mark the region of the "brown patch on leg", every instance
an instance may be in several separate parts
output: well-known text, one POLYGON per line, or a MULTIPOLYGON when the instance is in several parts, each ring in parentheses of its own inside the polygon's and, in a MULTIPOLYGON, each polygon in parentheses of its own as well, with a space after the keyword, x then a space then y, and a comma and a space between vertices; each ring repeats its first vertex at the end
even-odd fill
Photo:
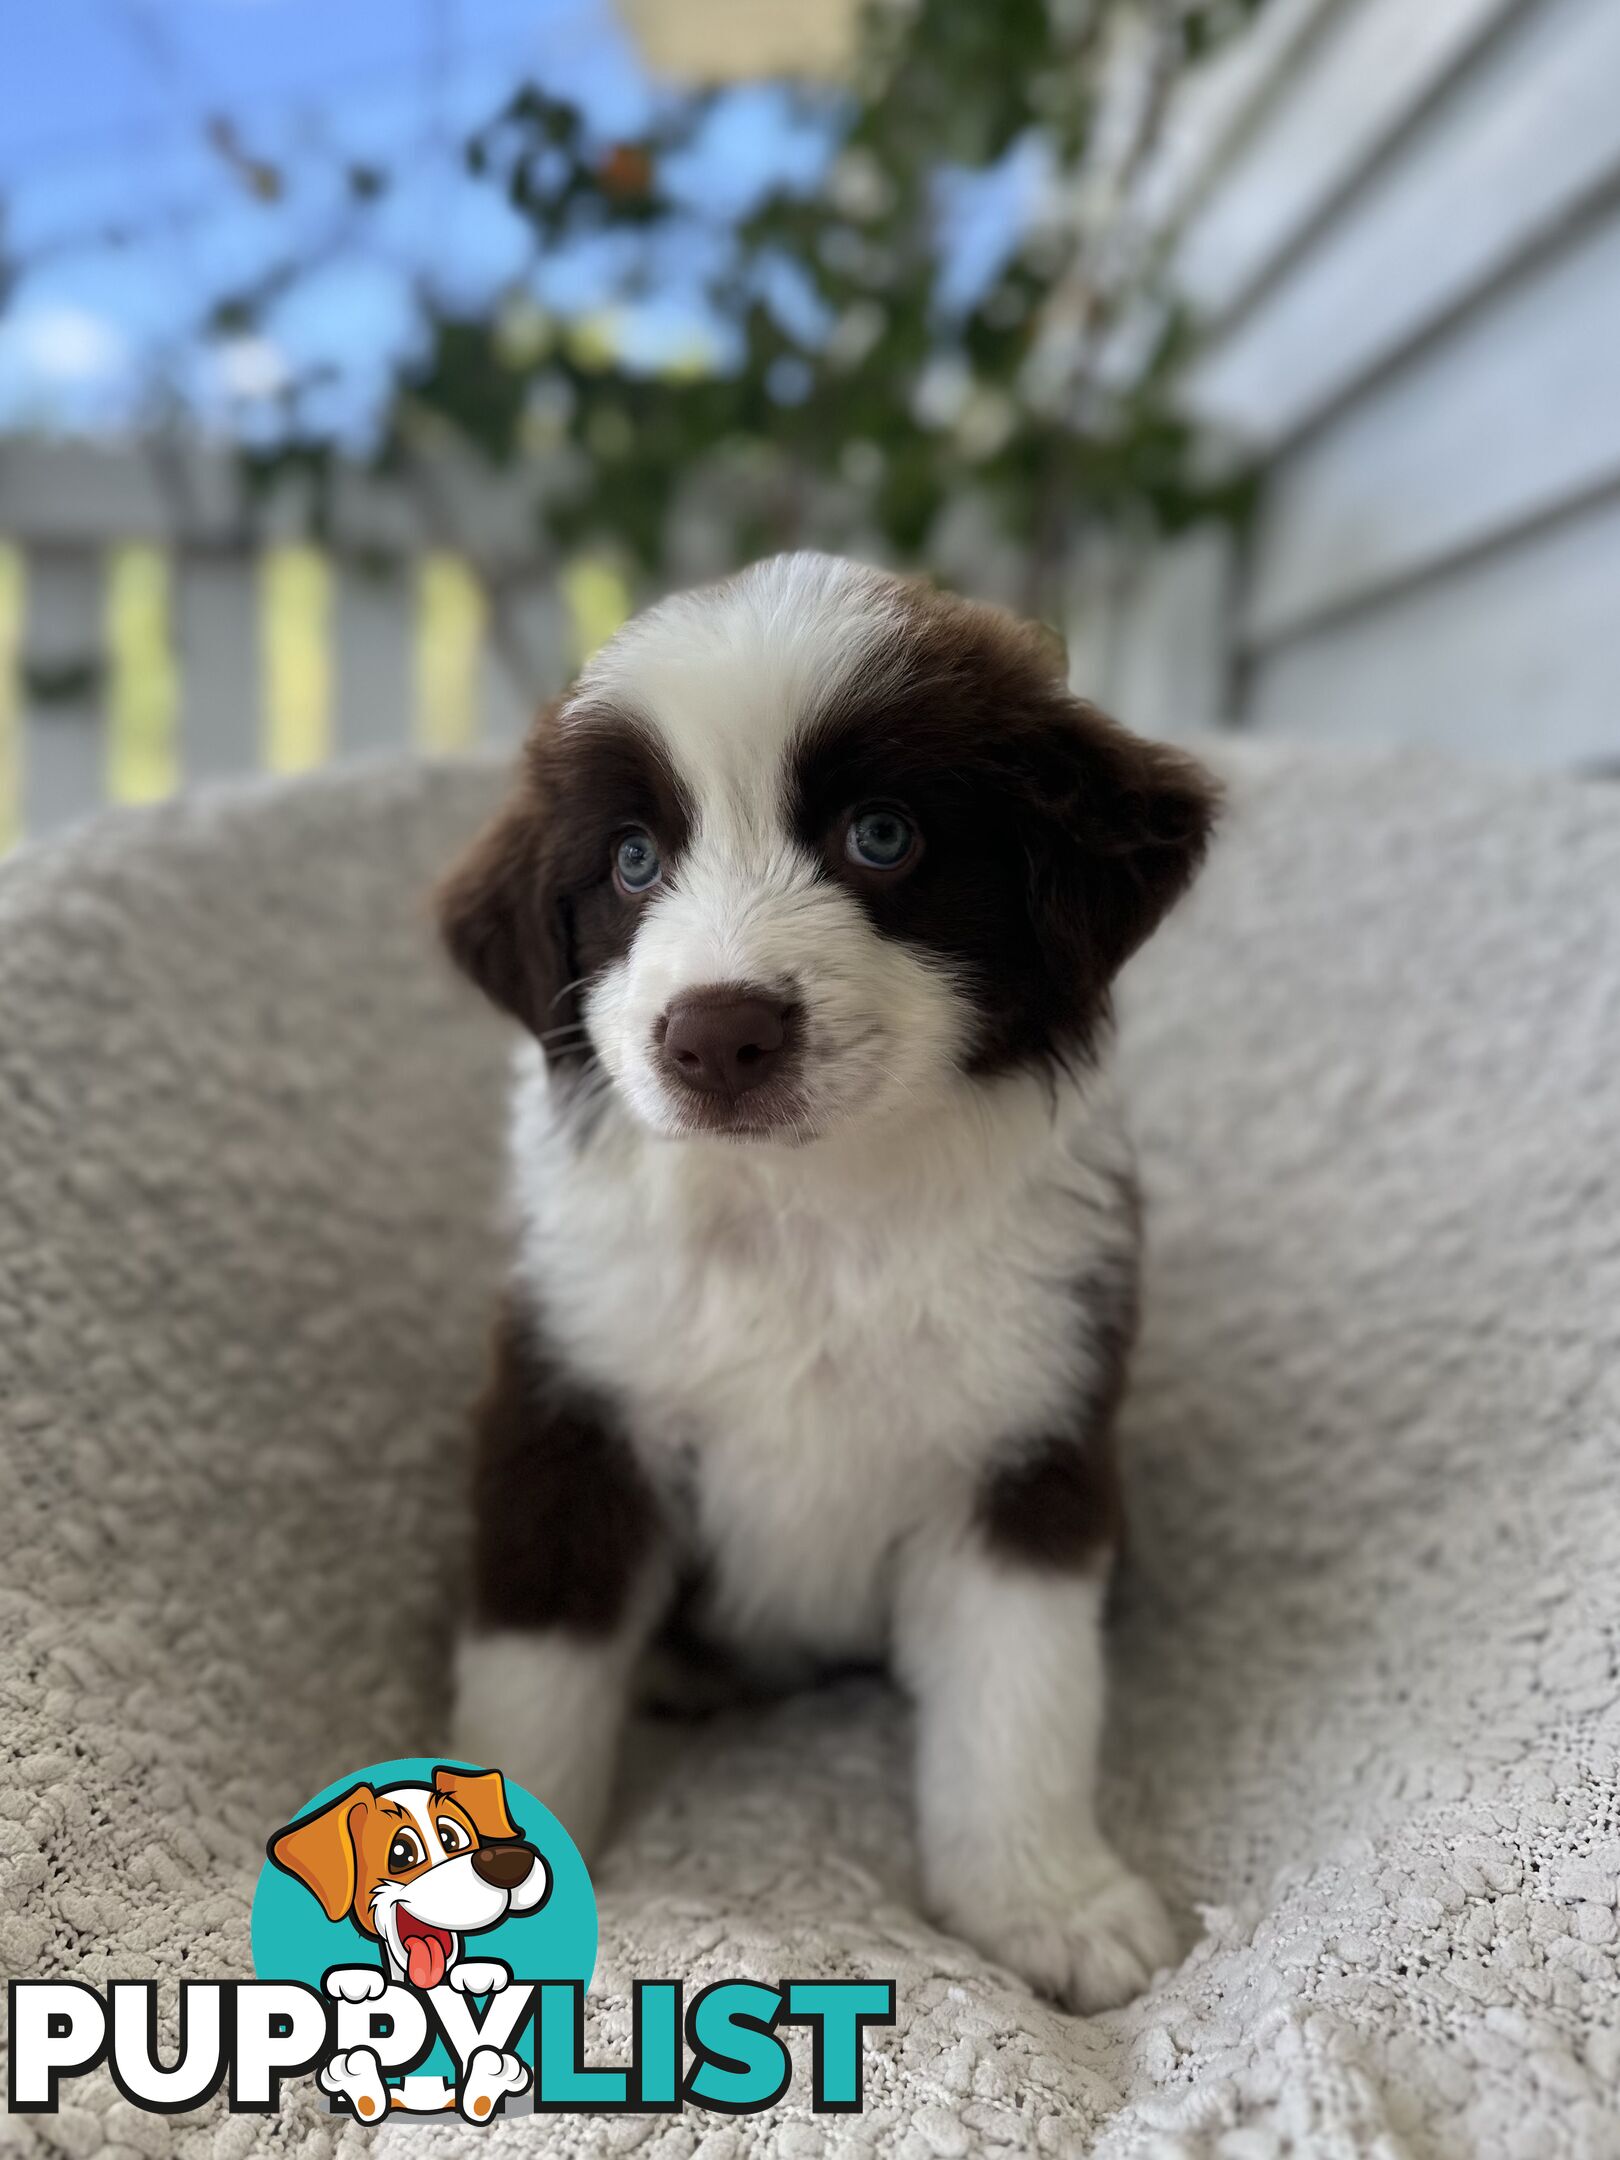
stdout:
POLYGON ((976 1523, 990 1548, 1005 1557, 1048 1570, 1081 1570, 1103 1559, 1117 1547, 1123 1528, 1121 1496, 1113 1448, 1106 1437, 1049 1439, 995 1471, 980 1492, 976 1523))
POLYGON ((487 1627, 539 1629, 556 1626, 599 1637, 618 1626, 657 1533, 658 1511, 651 1487, 607 1410, 559 1372, 545 1355, 530 1317, 508 1304, 496 1328, 493 1375, 476 1412, 474 1601, 477 1620, 487 1627))
MULTIPOLYGON (((976 1524, 992 1552, 1043 1569, 1080 1570, 1103 1563, 1120 1548, 1124 1533, 1123 1498, 1113 1434, 1138 1323, 1138 1251, 1134 1245, 1085 1281, 1078 1290, 1094 1363, 1089 1383, 1069 1431, 1043 1435, 1014 1450, 990 1472, 977 1497, 976 1524)), ((1121 1193, 1134 1233, 1140 1225, 1139 1199, 1132 1179, 1121 1193)))

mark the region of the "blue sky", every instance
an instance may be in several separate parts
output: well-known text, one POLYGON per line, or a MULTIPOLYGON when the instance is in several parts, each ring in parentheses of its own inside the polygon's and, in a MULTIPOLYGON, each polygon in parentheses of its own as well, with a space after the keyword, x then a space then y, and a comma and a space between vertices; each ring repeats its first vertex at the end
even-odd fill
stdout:
MULTIPOLYGON (((605 0, 49 0, 9 0, 0 88, 0 188, 8 258, 22 266, 0 326, 0 420, 98 428, 130 422, 156 379, 174 382, 204 415, 217 419, 289 367, 325 361, 337 372, 332 418, 360 427, 390 363, 409 340, 412 280, 426 272, 445 295, 472 298, 507 280, 524 261, 523 231, 502 207, 460 175, 457 146, 526 75, 579 99, 606 136, 635 133, 656 93, 605 0), (271 264, 292 236, 326 247, 345 221, 344 166, 371 161, 404 175, 354 242, 334 244, 326 265, 272 318, 269 336, 204 357, 190 335, 205 300, 271 264), (210 115, 228 114, 245 157, 267 161, 286 181, 283 200, 264 204, 207 136, 210 115)), ((779 175, 812 181, 825 153, 781 93, 760 85, 727 98, 690 180, 696 192, 725 208, 779 175)), ((672 261, 666 294, 638 328, 644 339, 678 343, 694 334, 689 276, 672 261)), ((583 258, 549 265, 543 296, 568 309, 588 309, 602 297, 602 266, 583 258)))
MULTIPOLYGON (((427 275, 442 294, 472 300, 510 281, 526 260, 518 221, 460 173, 459 143, 526 76, 579 100, 604 136, 634 135, 658 93, 606 0, 4 0, 5 64, 0 74, 0 200, 14 281, 0 317, 0 424, 112 429, 136 423, 164 384, 208 423, 240 426, 289 370, 329 369, 318 417, 361 440, 392 366, 411 338, 413 282, 427 275), (269 319, 267 333, 207 352, 193 334, 208 300, 272 264, 292 238, 322 252, 322 264, 269 319), (357 232, 347 231, 346 166, 371 162, 404 176, 357 232), (273 167, 285 189, 277 202, 257 200, 245 174, 254 160, 273 167), (210 116, 230 118, 237 156, 208 141, 210 116)), ((810 187, 826 162, 825 136, 800 103, 770 84, 729 92, 680 181, 698 216, 662 266, 658 292, 623 329, 648 357, 692 344, 705 328, 698 289, 703 214, 729 214, 776 179, 810 187)), ((1032 185, 1027 157, 990 183, 952 191, 952 263, 959 287, 998 255, 1032 185)), ((583 250, 543 267, 538 297, 564 311, 588 311, 605 297, 607 266, 583 250)))

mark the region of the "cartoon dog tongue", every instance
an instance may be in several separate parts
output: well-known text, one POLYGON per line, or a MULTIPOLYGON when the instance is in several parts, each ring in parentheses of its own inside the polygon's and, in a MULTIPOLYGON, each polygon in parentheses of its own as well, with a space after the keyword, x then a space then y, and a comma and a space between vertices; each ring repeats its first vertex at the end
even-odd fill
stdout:
POLYGON ((411 1934, 404 1943, 407 1959, 408 1978, 413 1987, 426 1991, 436 1987, 443 1978, 447 1962, 446 1948, 442 1935, 437 1932, 433 1934, 411 1934))

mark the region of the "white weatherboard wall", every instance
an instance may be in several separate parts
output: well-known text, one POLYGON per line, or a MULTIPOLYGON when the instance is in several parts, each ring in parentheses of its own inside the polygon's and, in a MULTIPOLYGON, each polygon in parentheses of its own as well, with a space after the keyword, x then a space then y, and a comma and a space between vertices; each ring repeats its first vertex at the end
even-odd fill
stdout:
MULTIPOLYGON (((1260 471, 1258 523, 1230 564, 1232 602, 1204 657, 1224 716, 1258 732, 1429 743, 1527 764, 1620 763, 1620 0, 1332 0, 1303 12, 1297 0, 1267 0, 1298 27, 1197 145, 1203 161, 1190 184, 1188 143, 1179 137, 1170 274, 1200 333, 1182 384, 1183 405, 1220 448, 1260 471)), ((1112 639, 1108 686, 1154 682, 1132 644, 1162 635, 1167 570, 1155 559, 1139 573, 1112 639)), ((1175 709, 1129 711, 1140 725, 1174 729, 1183 716, 1188 630, 1183 624, 1175 709)))

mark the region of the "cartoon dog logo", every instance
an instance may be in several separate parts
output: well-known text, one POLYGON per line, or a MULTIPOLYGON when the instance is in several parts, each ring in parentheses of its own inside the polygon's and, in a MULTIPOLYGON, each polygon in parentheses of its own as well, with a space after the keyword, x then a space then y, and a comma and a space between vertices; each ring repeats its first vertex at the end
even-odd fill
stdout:
MULTIPOLYGON (((361 1784, 271 1835, 269 1858, 313 1893, 329 1920, 347 1919, 382 1951, 380 1964, 334 1968, 325 1975, 325 1990, 351 2004, 380 1997, 392 1981, 428 1994, 444 1985, 463 1995, 486 1995, 510 1985, 512 1971, 498 1960, 464 1958, 463 1942, 514 1915, 538 1913, 551 1892, 551 1870, 511 1818, 500 1771, 470 1772, 440 1766, 429 1783, 361 1784)), ((342 2091, 360 2115, 374 2119, 388 2105, 375 2055, 362 2048, 320 2080, 331 2091, 342 2091)), ((476 2064, 480 2088, 514 2092, 528 2083, 528 2070, 518 2057, 476 2064)))

